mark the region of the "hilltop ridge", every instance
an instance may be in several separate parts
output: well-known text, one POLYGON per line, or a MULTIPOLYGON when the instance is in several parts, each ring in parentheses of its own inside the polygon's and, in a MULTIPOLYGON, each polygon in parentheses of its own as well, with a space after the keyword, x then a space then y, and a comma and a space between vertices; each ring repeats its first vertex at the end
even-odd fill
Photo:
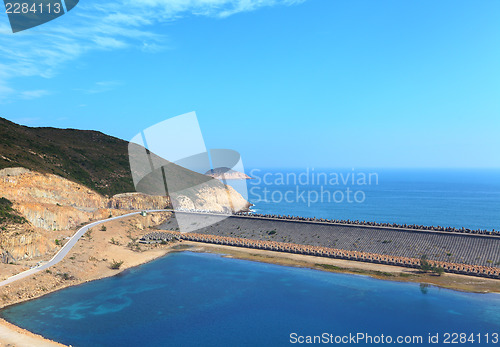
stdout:
MULTIPOLYGON (((180 208, 226 212, 230 204, 238 211, 247 209, 249 204, 238 192, 218 181, 171 163, 154 155, 155 162, 165 165, 165 171, 179 183, 170 194, 153 189, 149 192, 147 183, 152 183, 155 189, 154 181, 142 180, 144 186, 136 192, 129 164, 129 142, 95 131, 48 128, 33 128, 19 125, 0 117, 0 262, 8 262, 40 256, 53 252, 60 245, 56 241, 67 237, 78 225, 93 220, 107 218, 110 214, 114 216, 133 210, 162 209, 171 208, 173 198, 180 208)), ((139 165, 139 169, 148 170, 150 165, 139 165)))
POLYGON ((37 172, 54 174, 81 184, 104 195, 110 196, 120 193, 135 191, 130 171, 128 156, 128 142, 102 133, 98 131, 69 129, 61 129, 49 127, 29 127, 20 125, 0 117, 0 169, 16 167, 23 167, 37 172))

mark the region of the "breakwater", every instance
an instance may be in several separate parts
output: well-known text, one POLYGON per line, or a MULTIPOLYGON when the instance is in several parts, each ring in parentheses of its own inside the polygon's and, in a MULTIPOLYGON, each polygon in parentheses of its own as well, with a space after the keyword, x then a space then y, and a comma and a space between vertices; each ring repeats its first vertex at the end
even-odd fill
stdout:
MULTIPOLYGON (((291 243, 286 243, 273 241, 253 240, 235 237, 231 237, 211 235, 195 233, 183 233, 172 231, 164 233, 171 233, 173 236, 183 240, 231 246, 266 250, 280 252, 334 258, 339 259, 405 267, 419 269, 421 266, 421 259, 377 254, 357 251, 350 251, 326 247, 302 245, 291 243)), ((439 261, 428 261, 433 266, 442 268, 446 272, 451 273, 500 279, 500 269, 498 268, 484 266, 461 264, 439 261)))
POLYGON ((149 233, 145 235, 139 239, 139 243, 148 244, 153 244, 158 243, 169 242, 180 239, 176 236, 170 233, 154 231, 149 233))
POLYGON ((500 236, 500 231, 493 230, 461 228, 438 226, 431 226, 412 224, 382 223, 367 221, 353 220, 331 219, 311 217, 304 217, 288 215, 266 214, 239 212, 234 215, 258 218, 262 218, 280 220, 303 221, 324 223, 338 225, 347 225, 360 226, 377 227, 390 228, 420 231, 430 231, 445 232, 465 234, 500 236))
MULTIPOLYGON (((342 225, 313 221, 298 221, 286 219, 276 219, 260 217, 249 217, 244 215, 230 216, 221 221, 209 214, 189 213, 190 225, 197 227, 195 232, 201 234, 235 237, 254 240, 271 241, 346 250, 405 257, 418 259, 425 255, 431 260, 453 263, 494 267, 500 267, 500 237, 489 235, 465 234, 434 231, 420 231, 383 227, 376 227, 349 225, 342 225), (214 223, 205 227, 212 217, 214 223)), ((174 216, 159 228, 165 230, 179 230, 174 216)))

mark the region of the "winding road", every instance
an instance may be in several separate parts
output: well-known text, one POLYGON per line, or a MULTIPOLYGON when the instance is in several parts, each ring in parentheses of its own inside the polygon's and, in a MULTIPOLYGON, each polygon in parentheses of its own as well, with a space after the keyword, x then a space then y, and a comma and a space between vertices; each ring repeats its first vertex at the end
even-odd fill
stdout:
MULTIPOLYGON (((46 263, 31 269, 25 271, 10 277, 5 280, 0 282, 0 287, 7 285, 21 279, 32 275, 38 272, 46 269, 56 264, 62 260, 69 252, 83 235, 91 228, 98 225, 103 223, 136 215, 141 213, 141 211, 131 213, 98 221, 96 221, 91 223, 84 226, 78 230, 54 256, 53 258, 46 263)), ((163 210, 147 210, 148 213, 155 212, 171 212, 174 210, 168 209, 163 210)))

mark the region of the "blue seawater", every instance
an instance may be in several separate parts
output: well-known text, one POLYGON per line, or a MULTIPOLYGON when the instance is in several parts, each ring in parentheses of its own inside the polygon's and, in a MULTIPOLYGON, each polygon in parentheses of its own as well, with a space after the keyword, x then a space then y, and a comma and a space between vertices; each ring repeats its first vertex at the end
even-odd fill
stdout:
MULTIPOLYGON (((15 324, 63 343, 77 346, 290 346, 290 334, 301 336, 331 334, 340 336, 359 333, 375 336, 422 336, 426 346, 429 333, 436 334, 453 333, 484 334, 500 333, 500 296, 493 294, 472 294, 406 283, 379 280, 364 276, 340 274, 226 258, 219 255, 187 252, 172 254, 142 266, 128 270, 117 276, 73 287, 50 294, 39 299, 12 306, 1 311, 1 316, 15 324)), ((374 345, 369 343, 358 343, 362 345, 374 345)))
POLYGON ((253 203, 254 212, 336 219, 345 219, 407 224, 461 227, 475 229, 500 230, 500 170, 418 169, 337 169, 251 169, 246 172, 255 179, 247 181, 249 201, 253 203), (358 193, 356 202, 353 195, 359 191, 363 193, 358 193), (367 177, 363 183, 362 174, 367 177), (338 176, 338 182, 331 179, 338 176), (352 176, 356 179, 353 185, 352 176))

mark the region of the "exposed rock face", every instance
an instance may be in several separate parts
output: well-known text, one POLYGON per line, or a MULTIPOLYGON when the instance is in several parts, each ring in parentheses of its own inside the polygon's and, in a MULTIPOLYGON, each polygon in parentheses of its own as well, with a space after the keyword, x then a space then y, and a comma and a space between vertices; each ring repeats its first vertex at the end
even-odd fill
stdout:
MULTIPOLYGON (((10 168, 0 170, 0 197, 4 197, 13 202, 13 208, 19 212, 28 220, 30 224, 22 224, 15 226, 15 231, 10 232, 2 231, 0 235, 0 261, 8 262, 14 259, 39 256, 58 248, 49 232, 74 229, 81 224, 93 220, 106 218, 110 215, 114 216, 123 214, 133 210, 147 210, 164 209, 171 206, 170 198, 165 196, 155 196, 139 193, 128 193, 115 195, 111 198, 107 198, 84 186, 56 175, 38 173, 22 168, 10 168)), ((227 206, 234 206, 233 211, 243 210, 250 206, 248 202, 232 188, 223 186, 219 181, 220 187, 208 186, 193 190, 189 196, 177 196, 178 207, 189 209, 198 209, 225 212, 231 212, 227 206)))
POLYGON ((112 215, 118 215, 127 212, 122 210, 161 209, 169 205, 169 199, 165 197, 156 197, 137 193, 121 194, 109 199, 81 185, 55 175, 39 173, 20 168, 0 170, 0 195, 14 202, 14 208, 22 214, 33 226, 50 231, 72 229, 81 224, 94 219, 102 219, 112 215))
POLYGON ((126 193, 122 194, 118 194, 112 197, 108 202, 108 207, 112 209, 138 210, 155 209, 167 209, 170 205, 170 199, 165 196, 153 196, 141 193, 126 193))
POLYGON ((224 190, 209 183, 200 185, 197 189, 198 194, 172 194, 174 206, 190 210, 205 210, 229 213, 240 211, 246 211, 251 205, 233 188, 226 185, 224 190))
POLYGON ((69 206, 90 212, 106 206, 107 199, 95 192, 81 185, 55 175, 43 174, 20 168, 9 168, 0 170, 0 195, 18 204, 29 203, 69 206))
POLYGON ((19 211, 33 226, 46 230, 52 231, 67 230, 72 229, 83 223, 87 222, 94 219, 103 219, 109 217, 109 215, 115 215, 123 214, 123 211, 104 208, 94 209, 87 211, 71 206, 61 206, 49 204, 25 203, 15 203, 14 208, 19 211))
POLYGON ((143 230, 148 228, 157 226, 161 225, 165 223, 170 219, 171 213, 150 213, 145 217, 133 217, 129 219, 129 223, 139 230, 143 230))
POLYGON ((207 175, 213 178, 225 180, 227 179, 231 180, 232 179, 251 179, 251 177, 242 172, 236 171, 226 167, 221 167, 219 168, 213 169, 206 172, 205 175, 207 175))
POLYGON ((26 226, 10 225, 0 234, 0 262, 7 263, 14 262, 21 259, 41 256, 54 251, 58 248, 53 239, 49 239, 49 233, 31 228, 26 229, 26 226))
MULTIPOLYGON (((0 177, 13 176, 17 176, 26 173, 28 173, 30 170, 20 167, 16 167, 14 168, 6 168, 2 170, 0 170, 0 177)), ((1 156, 4 158, 6 157, 1 156)))

